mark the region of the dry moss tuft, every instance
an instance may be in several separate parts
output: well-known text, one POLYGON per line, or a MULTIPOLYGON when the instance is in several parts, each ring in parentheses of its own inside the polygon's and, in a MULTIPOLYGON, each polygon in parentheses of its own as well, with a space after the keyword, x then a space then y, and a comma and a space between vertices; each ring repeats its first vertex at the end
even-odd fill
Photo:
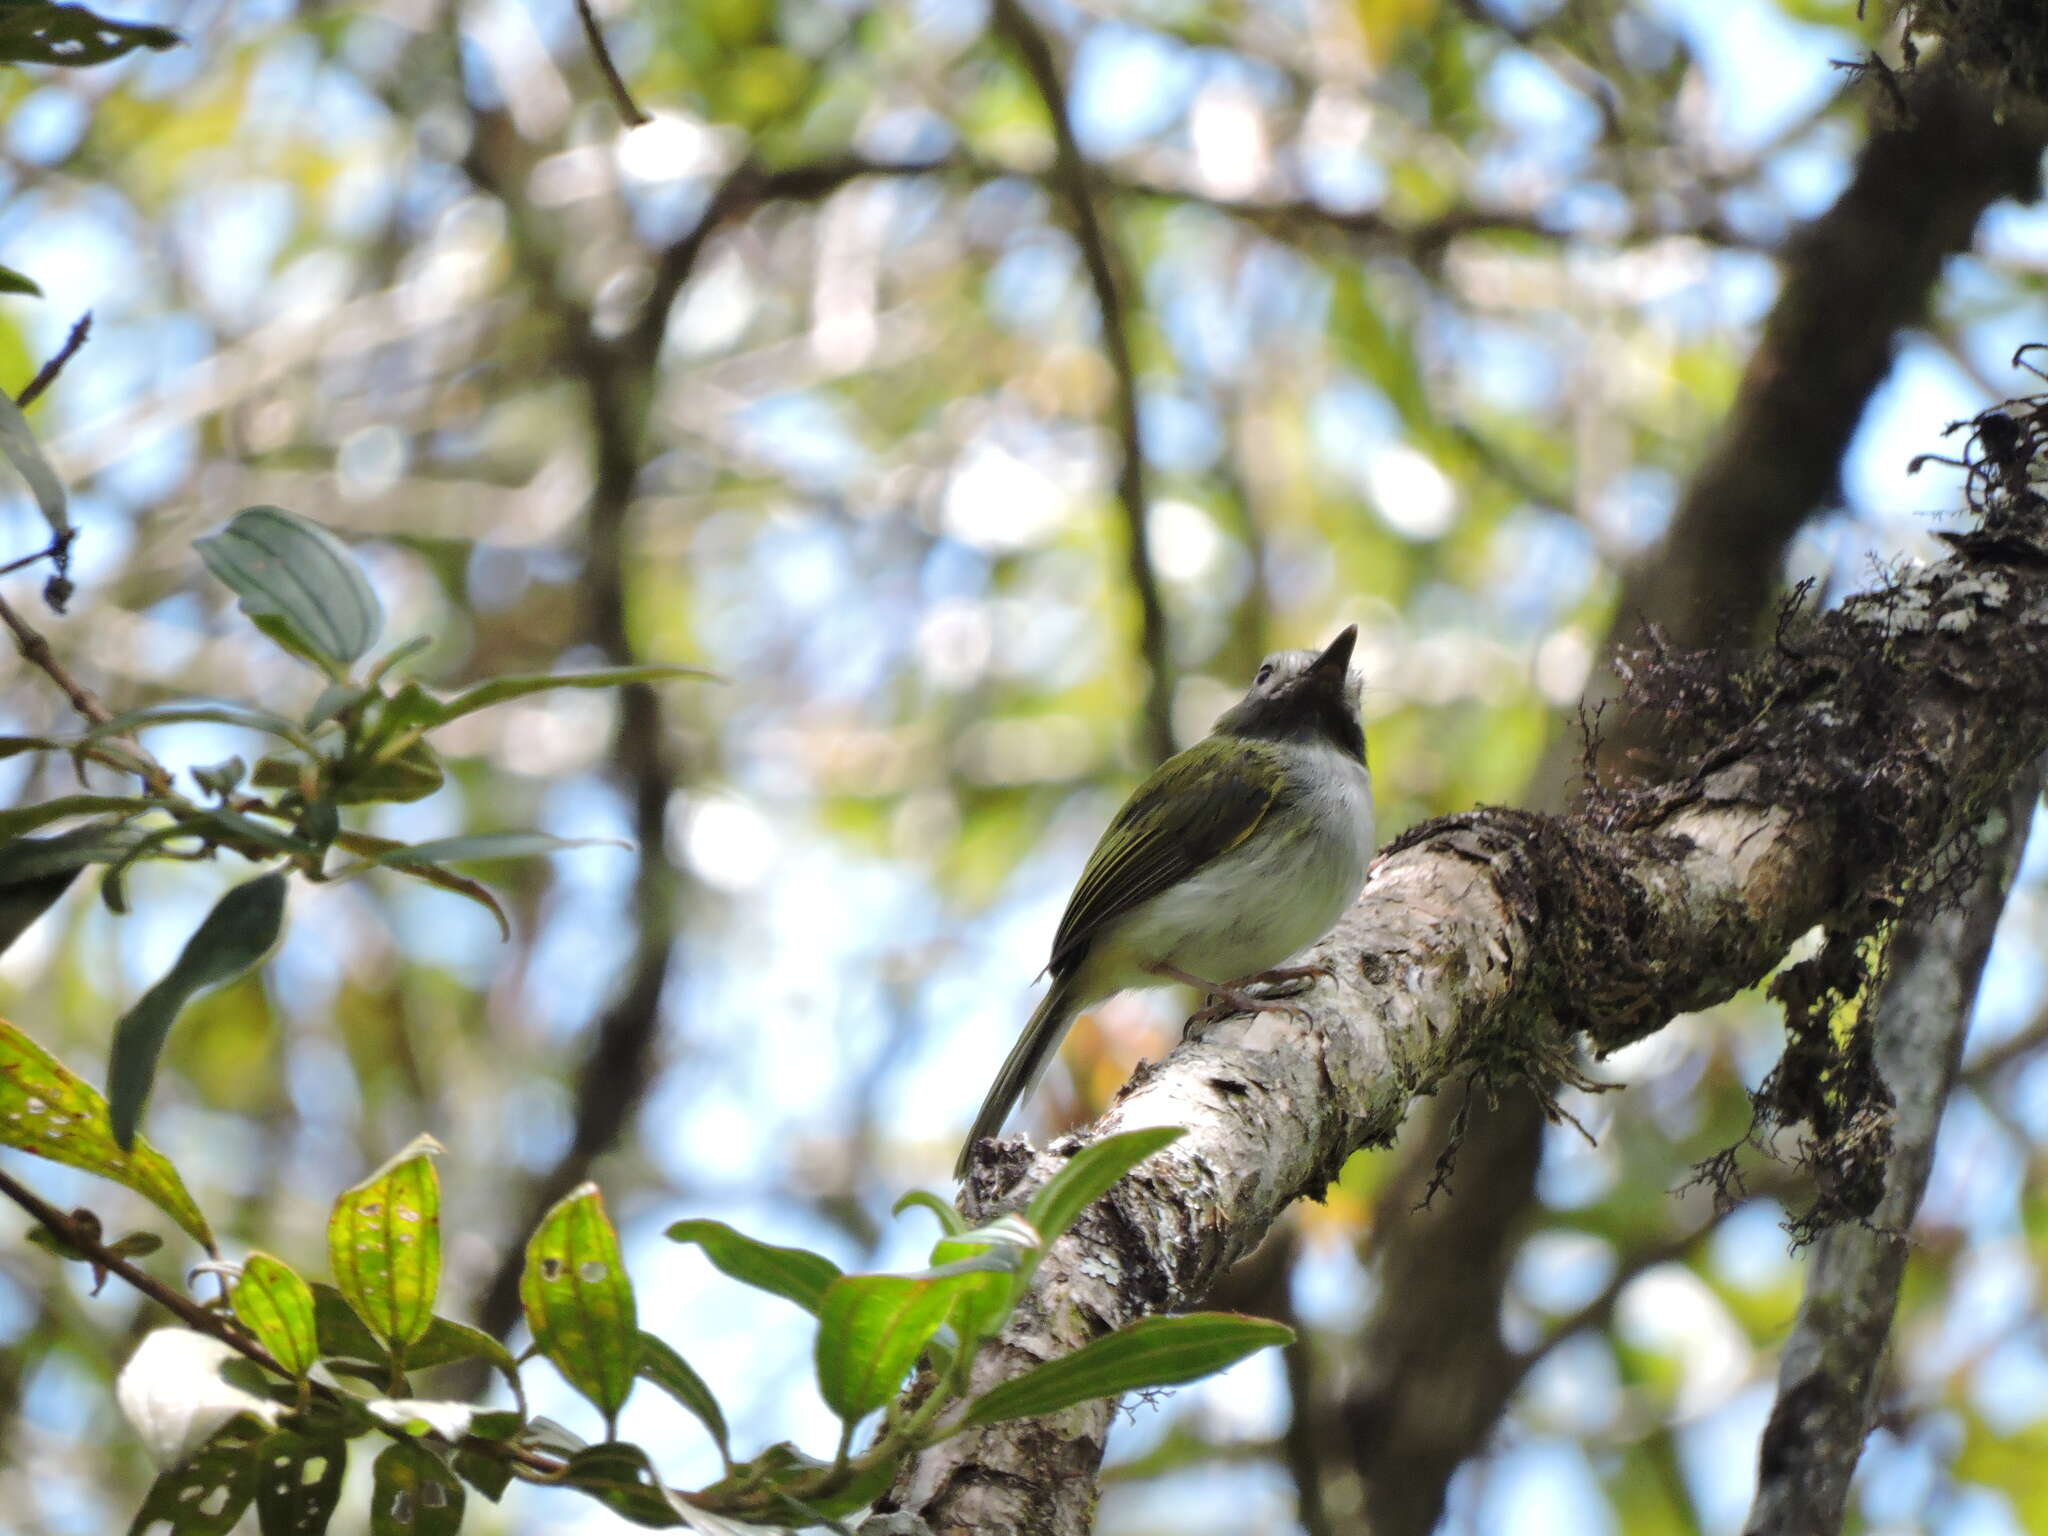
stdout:
MULTIPOLYGON (((1773 1154, 1783 1130, 1796 1136, 1796 1161, 1814 1177, 1815 1199, 1787 1223, 1796 1242, 1806 1243, 1833 1224, 1867 1220, 1882 1198, 1894 1102, 1873 1061, 1873 1003, 1889 967, 1889 941, 1902 916, 1926 916, 1962 901, 1980 874, 1981 848, 1973 832, 2003 782, 1944 783, 1912 700, 1931 691, 1962 696, 1990 684, 1995 668, 1974 648, 1971 613, 2000 607, 1999 576, 1959 574, 1944 588, 1885 574, 1874 591, 1833 612, 1817 612, 1804 588, 1787 599, 1772 646, 1748 665, 1668 647, 1655 637, 1624 666, 1631 729, 1645 734, 1655 759, 1699 765, 1683 780, 1598 783, 1588 797, 1589 814, 1612 829, 1652 825, 1700 789, 1720 765, 1740 759, 1764 798, 1792 805, 1853 789, 1834 819, 1857 886, 1838 894, 1839 913, 1816 954, 1781 971, 1768 991, 1786 1009, 1787 1037, 1782 1058, 1753 1097, 1754 1122, 1743 1140, 1699 1164, 1695 1174, 1726 1199, 1742 1189, 1739 1155, 1745 1145, 1773 1154), (1873 762, 1867 753, 1870 740, 1889 744, 1873 762)), ((1976 529, 1944 537, 1967 556, 2034 564, 2048 559, 2048 504, 2033 485, 2048 457, 2048 395, 2016 398, 1948 430, 1965 434, 1960 456, 1941 460, 1963 469, 1976 529)), ((2014 698, 2015 672, 1997 673, 2001 697, 2030 714, 2048 709, 2048 687, 2033 682, 2033 696, 2014 698)))

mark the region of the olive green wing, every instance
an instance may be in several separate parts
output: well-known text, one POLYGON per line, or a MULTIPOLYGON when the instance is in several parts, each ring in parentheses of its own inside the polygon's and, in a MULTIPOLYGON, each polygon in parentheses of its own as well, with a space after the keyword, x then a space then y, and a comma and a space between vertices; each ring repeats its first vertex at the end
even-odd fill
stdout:
POLYGON ((1076 964, 1088 941, 1109 923, 1186 878, 1252 835, 1279 800, 1286 778, 1277 753, 1265 743, 1212 737, 1167 761, 1140 785, 1101 837, 1071 897, 1055 937, 1049 969, 1059 976, 1076 964))

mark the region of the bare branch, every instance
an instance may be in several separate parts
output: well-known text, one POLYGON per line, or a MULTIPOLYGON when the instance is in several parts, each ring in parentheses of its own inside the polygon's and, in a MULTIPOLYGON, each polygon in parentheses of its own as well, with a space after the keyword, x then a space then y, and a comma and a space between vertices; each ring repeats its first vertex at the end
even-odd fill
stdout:
POLYGON ((589 0, 576 0, 576 7, 592 56, 602 75, 620 117, 630 127, 643 126, 653 120, 634 101, 609 51, 589 0))
MULTIPOLYGON (((506 207, 518 262, 555 322, 560 364, 579 386, 593 449, 593 487, 585 524, 580 599, 583 632, 612 664, 629 664, 636 659, 626 611, 631 523, 666 308, 694 268, 697 253, 739 193, 722 189, 693 230, 665 259, 656 285, 674 284, 650 303, 639 328, 611 344, 596 335, 589 311, 561 282, 556 253, 536 232, 521 197, 516 167, 498 162, 481 133, 464 166, 474 181, 506 207)), ((610 765, 631 805, 636 853, 632 889, 633 956, 589 1030, 589 1046, 578 1070, 571 1142, 554 1164, 522 1193, 516 1232, 530 1231, 556 1201, 588 1176, 593 1161, 616 1144, 637 1111, 653 1078, 673 947, 680 941, 680 875, 666 853, 665 812, 682 774, 670 755, 661 699, 649 686, 623 688, 610 765)), ((521 1245, 509 1241, 479 1303, 479 1325, 502 1337, 520 1318, 521 1245)))
POLYGON ((22 657, 53 680, 76 711, 96 725, 103 725, 114 717, 94 692, 79 682, 55 655, 47 638, 20 616, 4 598, 0 598, 0 620, 12 631, 22 657))
POLYGON ((1149 674, 1145 702, 1145 739, 1149 756, 1161 761, 1175 752, 1171 714, 1173 679, 1165 616, 1148 540, 1146 476, 1139 425, 1136 372, 1130 346, 1126 301, 1118 286, 1111 240, 1098 215, 1088 167, 1076 141, 1051 41, 1020 0, 993 0, 992 27, 1013 46, 1048 112, 1055 143, 1052 178, 1067 204, 1098 307, 1104 343, 1116 380, 1116 425, 1122 451, 1116 489, 1126 522, 1127 570, 1141 616, 1140 645, 1149 674))
POLYGON ((1781 1359, 1778 1397, 1760 1444, 1758 1489, 1745 1536, 1796 1536, 1837 1529, 1872 1416, 1879 1375, 1907 1256, 1908 1235, 1932 1166, 1936 1136, 1953 1085, 1982 969, 2011 885, 2042 783, 2038 765, 2015 780, 2008 803, 1988 819, 1981 836, 1983 869, 1963 904, 1905 927, 1895 939, 1892 969, 1876 1003, 1875 1047, 1878 1067, 1895 1100, 1884 1197, 1868 1224, 1836 1226, 1817 1239, 1807 1273, 1806 1293, 1781 1359))
POLYGON ((51 357, 17 396, 16 404, 25 409, 43 394, 56 380, 66 365, 89 337, 93 314, 88 310, 74 324, 58 352, 51 357))

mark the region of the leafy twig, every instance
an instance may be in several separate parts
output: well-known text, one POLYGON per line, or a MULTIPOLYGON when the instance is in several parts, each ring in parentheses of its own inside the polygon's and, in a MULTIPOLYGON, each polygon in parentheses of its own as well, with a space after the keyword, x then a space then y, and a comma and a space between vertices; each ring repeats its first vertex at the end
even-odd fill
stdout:
MULTIPOLYGON (((227 1317, 166 1285, 108 1246, 88 1224, 78 1222, 0 1169, 0 1194, 13 1201, 65 1244, 100 1269, 115 1275, 170 1312, 192 1330, 221 1341, 261 1368, 287 1381, 293 1375, 266 1349, 227 1317)), ((511 1458, 531 1473, 550 1478, 563 1470, 560 1461, 529 1449, 475 1436, 463 1436, 461 1446, 511 1458)), ((344 1395, 316 1381, 308 1383, 312 1395, 339 1402, 344 1395)))
POLYGON ((0 1169, 0 1192, 26 1211, 66 1245, 87 1257, 93 1264, 117 1276, 176 1316, 187 1326, 229 1345, 260 1366, 285 1377, 290 1374, 269 1352, 221 1315, 161 1282, 109 1247, 86 1223, 78 1222, 0 1169))

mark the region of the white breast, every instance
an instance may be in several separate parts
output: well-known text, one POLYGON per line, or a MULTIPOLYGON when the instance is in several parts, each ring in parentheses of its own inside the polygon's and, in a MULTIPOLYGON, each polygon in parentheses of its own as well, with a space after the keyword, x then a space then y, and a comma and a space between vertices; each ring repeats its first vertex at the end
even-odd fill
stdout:
POLYGON ((1163 963, 1213 982, 1228 982, 1274 967, 1325 935, 1360 891, 1375 845, 1370 775, 1363 765, 1330 746, 1289 747, 1299 758, 1289 768, 1301 798, 1288 823, 1296 830, 1264 825, 1246 843, 1133 912, 1097 945, 1089 965, 1091 994, 1098 997, 1123 987, 1159 984, 1148 968, 1163 963))

